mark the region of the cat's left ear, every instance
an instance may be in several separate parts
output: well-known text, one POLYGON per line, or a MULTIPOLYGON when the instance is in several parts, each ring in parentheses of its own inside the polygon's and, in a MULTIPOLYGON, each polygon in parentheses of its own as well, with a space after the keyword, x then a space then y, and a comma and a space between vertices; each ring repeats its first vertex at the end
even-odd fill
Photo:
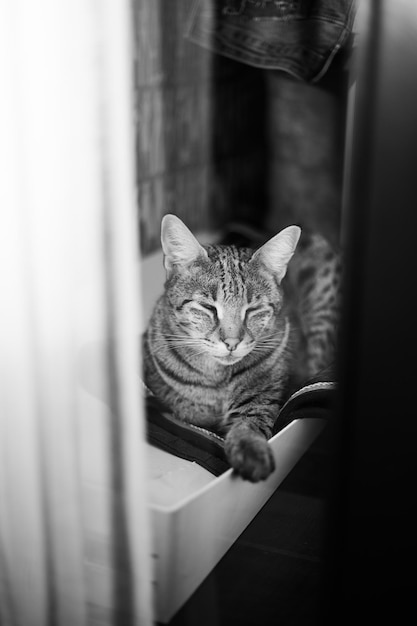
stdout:
POLYGON ((172 214, 168 214, 163 217, 161 224, 161 241, 164 254, 164 265, 168 275, 171 273, 174 267, 186 267, 199 259, 208 257, 206 250, 202 247, 191 232, 179 218, 172 214))
POLYGON ((254 253, 252 260, 262 263, 270 271, 271 271, 280 283, 286 273, 288 264, 294 253, 302 230, 297 226, 293 225, 286 228, 272 238, 254 253))

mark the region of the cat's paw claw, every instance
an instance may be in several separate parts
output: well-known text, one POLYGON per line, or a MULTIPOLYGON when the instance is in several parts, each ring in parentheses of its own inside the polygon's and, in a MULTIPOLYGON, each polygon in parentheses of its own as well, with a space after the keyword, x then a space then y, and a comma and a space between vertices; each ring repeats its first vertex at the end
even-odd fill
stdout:
POLYGON ((266 439, 262 437, 252 437, 226 438, 226 454, 233 469, 243 478, 252 482, 257 482, 261 480, 265 480, 275 469, 275 463, 273 454, 271 448, 266 439))

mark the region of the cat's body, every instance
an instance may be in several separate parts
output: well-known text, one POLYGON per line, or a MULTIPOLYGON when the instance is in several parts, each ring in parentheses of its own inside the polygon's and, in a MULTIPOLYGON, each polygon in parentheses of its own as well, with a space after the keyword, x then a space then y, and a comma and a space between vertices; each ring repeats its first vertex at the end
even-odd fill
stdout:
MULTIPOLYGON (((274 459, 267 441, 288 388, 289 377, 295 372, 293 350, 303 348, 310 357, 302 358, 303 374, 313 375, 318 363, 322 364, 324 350, 316 354, 316 347, 323 342, 318 332, 318 315, 297 316, 288 304, 296 300, 300 313, 305 305, 303 298, 292 298, 286 303, 282 281, 298 241, 300 229, 295 226, 287 228, 256 251, 228 246, 207 246, 203 248, 177 217, 165 216, 162 227, 162 242, 167 272, 165 291, 155 307, 144 341, 145 372, 146 384, 171 410, 178 419, 208 428, 225 436, 225 450, 231 464, 242 477, 255 481, 266 478, 274 469, 274 459), (300 340, 302 328, 307 329, 306 324, 312 326, 317 346, 309 352, 309 341, 300 340)), ((314 289, 313 272, 307 269, 308 246, 303 245, 289 275, 290 292, 302 294, 302 288, 314 289), (303 275, 309 280, 302 284, 303 275)), ((324 269, 323 255, 331 255, 324 247, 318 259, 315 275, 324 269)), ((335 294, 329 292, 330 301, 335 294)))
POLYGON ((341 256, 320 233, 304 233, 291 262, 285 280, 286 296, 289 308, 292 327, 293 347, 292 374, 295 384, 299 384, 314 376, 334 362, 336 355, 337 337, 340 314, 341 283, 342 277, 341 256))

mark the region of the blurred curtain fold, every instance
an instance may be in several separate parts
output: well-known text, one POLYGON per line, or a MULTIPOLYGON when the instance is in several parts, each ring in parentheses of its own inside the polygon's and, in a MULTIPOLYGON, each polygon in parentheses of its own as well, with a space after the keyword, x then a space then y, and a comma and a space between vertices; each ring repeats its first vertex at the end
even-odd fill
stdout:
POLYGON ((0 503, 0 622, 6 626, 26 626, 152 623, 151 562, 146 501, 144 425, 142 401, 139 392, 140 354, 135 339, 140 315, 133 123, 131 6, 127 0, 14 0, 0 0, 0 503), (111 410, 106 410, 80 385, 83 346, 97 338, 108 346, 96 373, 112 394, 111 410))

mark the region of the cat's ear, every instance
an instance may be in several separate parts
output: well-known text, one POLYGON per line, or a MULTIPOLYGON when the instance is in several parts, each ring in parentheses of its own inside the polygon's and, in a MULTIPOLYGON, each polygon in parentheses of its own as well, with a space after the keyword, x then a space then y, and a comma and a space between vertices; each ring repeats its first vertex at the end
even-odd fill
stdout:
POLYGON ((253 254, 252 261, 256 261, 261 263, 271 271, 280 284, 286 273, 288 264, 294 253, 302 230, 297 226, 293 225, 284 229, 268 241, 253 254))
POLYGON ((186 267, 199 259, 208 257, 206 250, 200 244, 191 232, 179 218, 172 214, 168 214, 163 217, 161 224, 161 240, 164 257, 164 265, 168 275, 171 273, 174 267, 186 267))

